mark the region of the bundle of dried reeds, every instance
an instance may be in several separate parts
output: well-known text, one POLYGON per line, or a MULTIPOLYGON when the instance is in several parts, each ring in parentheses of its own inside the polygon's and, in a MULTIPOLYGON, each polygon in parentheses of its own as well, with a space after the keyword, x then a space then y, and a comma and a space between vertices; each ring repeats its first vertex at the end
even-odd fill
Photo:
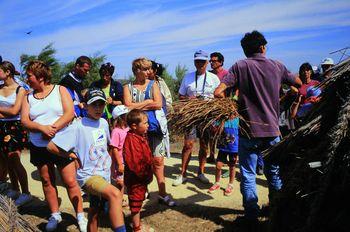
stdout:
POLYGON ((35 231, 39 231, 36 227, 30 224, 17 212, 17 208, 12 200, 6 196, 0 195, 0 231, 12 232, 29 231, 27 232, 35 231))
POLYGON ((213 136, 215 140, 221 133, 223 129, 224 122, 229 119, 240 117, 237 111, 237 105, 235 101, 229 98, 216 98, 214 99, 199 99, 181 100, 173 103, 173 110, 168 115, 168 123, 170 128, 173 133, 177 134, 181 134, 190 132, 194 128, 199 129, 202 134, 214 124, 218 125, 216 130, 213 131, 213 136))

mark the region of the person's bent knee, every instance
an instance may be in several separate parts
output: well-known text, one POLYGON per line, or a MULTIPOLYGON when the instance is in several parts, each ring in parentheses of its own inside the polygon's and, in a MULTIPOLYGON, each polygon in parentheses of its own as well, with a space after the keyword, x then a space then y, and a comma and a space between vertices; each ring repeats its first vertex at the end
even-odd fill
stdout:
POLYGON ((122 200, 122 194, 120 190, 115 187, 111 185, 109 185, 103 190, 102 195, 102 196, 108 200, 108 201, 115 200, 122 200))
POLYGON ((154 157, 153 161, 153 165, 156 167, 160 167, 164 166, 164 158, 162 157, 154 157))
POLYGON ((194 140, 186 140, 184 141, 184 145, 183 149, 186 150, 192 150, 194 146, 194 140))

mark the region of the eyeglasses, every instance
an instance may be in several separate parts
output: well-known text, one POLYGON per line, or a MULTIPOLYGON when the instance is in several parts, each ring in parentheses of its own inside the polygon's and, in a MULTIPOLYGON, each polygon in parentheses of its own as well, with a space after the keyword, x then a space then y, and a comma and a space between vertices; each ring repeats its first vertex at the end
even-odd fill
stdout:
POLYGON ((221 62, 218 60, 209 60, 210 63, 221 62))

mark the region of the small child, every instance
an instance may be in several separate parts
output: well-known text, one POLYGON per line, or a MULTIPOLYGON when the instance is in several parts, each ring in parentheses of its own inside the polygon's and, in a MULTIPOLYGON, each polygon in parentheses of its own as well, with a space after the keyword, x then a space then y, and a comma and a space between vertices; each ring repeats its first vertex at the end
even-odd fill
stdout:
POLYGON ((112 112, 112 116, 114 120, 114 128, 111 133, 111 144, 110 142, 112 161, 112 179, 115 183, 122 193, 124 193, 124 169, 123 148, 124 142, 129 128, 126 121, 126 115, 129 111, 129 109, 123 105, 119 105, 114 108, 112 112))
POLYGON ((119 189, 110 184, 111 166, 111 158, 108 152, 108 144, 110 139, 109 126, 106 120, 101 118, 106 102, 106 98, 103 92, 99 89, 89 89, 87 93, 85 107, 87 111, 87 116, 77 120, 69 126, 61 133, 56 135, 50 142, 47 147, 49 151, 55 154, 67 157, 68 156, 73 159, 77 159, 80 167, 77 171, 77 179, 80 186, 90 195, 90 207, 88 213, 88 231, 98 231, 98 215, 104 208, 106 201, 109 201, 109 216, 112 228, 114 232, 124 232, 126 231, 122 209, 122 194, 119 189))
POLYGON ((235 178, 235 166, 237 162, 238 152, 238 145, 239 139, 238 135, 239 119, 237 118, 227 120, 224 124, 224 129, 223 133, 218 141, 218 146, 219 152, 217 157, 216 168, 215 182, 208 191, 208 193, 212 193, 216 190, 220 189, 220 180, 223 163, 227 163, 227 156, 229 159, 228 163, 229 169, 229 183, 224 191, 224 195, 227 196, 231 195, 233 188, 233 182, 235 178))
POLYGON ((151 231, 154 229, 148 228, 144 225, 142 229, 141 228, 140 212, 147 190, 147 185, 151 182, 153 177, 152 164, 152 154, 146 136, 148 129, 148 121, 147 114, 142 111, 143 110, 133 109, 127 115, 127 123, 130 129, 125 139, 123 152, 125 164, 125 168, 124 179, 127 189, 131 213, 134 232, 143 231, 151 231))

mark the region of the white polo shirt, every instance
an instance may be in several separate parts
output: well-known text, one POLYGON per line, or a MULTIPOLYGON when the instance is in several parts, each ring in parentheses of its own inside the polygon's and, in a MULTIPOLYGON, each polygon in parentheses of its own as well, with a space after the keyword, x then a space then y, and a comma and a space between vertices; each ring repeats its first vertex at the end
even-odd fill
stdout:
POLYGON ((218 77, 214 74, 210 72, 206 71, 206 73, 202 75, 198 75, 196 79, 196 72, 192 72, 185 75, 183 79, 179 90, 179 94, 185 96, 190 97, 197 96, 201 96, 205 98, 213 98, 215 89, 217 88, 220 83, 220 81, 218 77))

